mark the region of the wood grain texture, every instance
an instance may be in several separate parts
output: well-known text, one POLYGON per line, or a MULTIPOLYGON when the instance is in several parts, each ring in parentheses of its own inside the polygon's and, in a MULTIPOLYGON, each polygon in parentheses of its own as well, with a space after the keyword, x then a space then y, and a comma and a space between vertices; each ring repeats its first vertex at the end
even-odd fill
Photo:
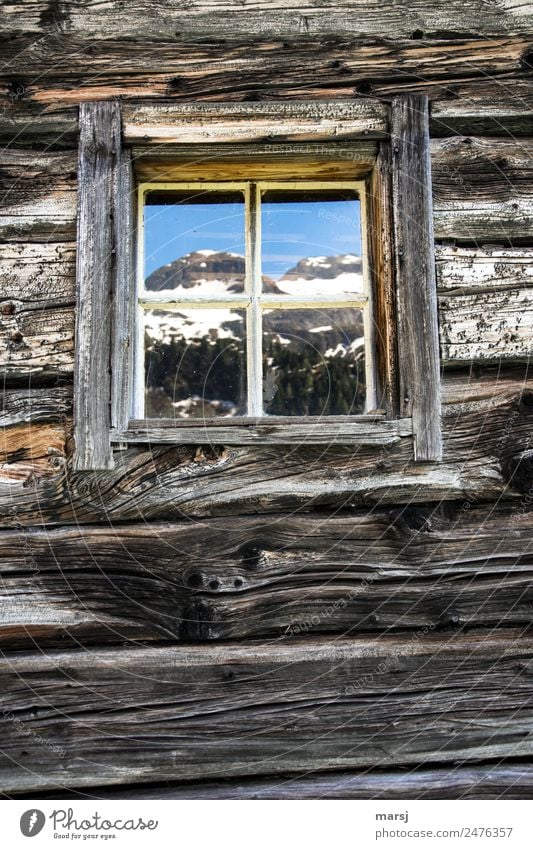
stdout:
POLYGON ((455 133, 462 135, 489 135, 493 137, 506 136, 510 139, 533 134, 533 100, 532 77, 530 71, 523 74, 512 74, 507 78, 503 77, 495 83, 494 78, 482 79, 451 79, 440 85, 436 83, 425 88, 431 103, 430 127, 432 136, 449 136, 455 133))
POLYGON ((130 418, 134 369, 133 362, 133 353, 135 334, 136 295, 135 288, 134 255, 136 240, 136 230, 134 210, 136 189, 133 175, 131 150, 125 149, 120 152, 114 172, 113 195, 113 221, 115 253, 115 264, 112 282, 112 298, 113 304, 111 336, 111 399, 110 426, 119 430, 126 429, 130 418))
POLYGON ((533 247, 528 247, 512 249, 490 246, 468 247, 455 245, 436 245, 436 268, 438 292, 444 297, 469 294, 490 294, 495 291, 499 292, 524 290, 533 286, 533 247))
POLYGON ((409 418, 387 421, 382 418, 366 416, 359 421, 345 417, 317 418, 307 421, 266 421, 254 420, 247 423, 223 426, 216 420, 210 423, 188 423, 171 419, 152 422, 149 426, 144 420, 132 421, 127 431, 111 435, 119 442, 159 444, 196 444, 200 441, 206 441, 212 444, 235 445, 285 445, 297 447, 304 445, 350 445, 353 450, 359 447, 369 446, 387 448, 399 443, 402 438, 410 439, 412 435, 412 422, 409 418), (344 421, 336 421, 337 418, 344 418, 344 421))
POLYGON ((0 484, 0 510, 4 525, 41 523, 60 524, 194 518, 256 513, 349 509, 367 505, 387 505, 436 501, 484 501, 501 498, 520 504, 532 483, 533 467, 514 479, 509 460, 530 449, 532 409, 530 384, 516 381, 514 395, 507 380, 501 395, 493 378, 491 391, 484 382, 480 399, 476 394, 474 373, 464 379, 472 394, 444 411, 443 421, 445 449, 443 464, 413 464, 411 447, 404 438, 390 448, 355 448, 346 444, 325 446, 224 446, 217 444, 158 446, 142 445, 115 452, 115 470, 98 473, 76 475, 68 465, 52 479, 37 484, 31 479, 9 487, 0 484))
POLYGON ((296 639, 310 633, 337 633, 353 636, 362 631, 442 630, 476 626, 532 625, 533 621, 533 514, 528 506, 479 505, 465 501, 447 506, 428 505, 303 515, 237 516, 197 522, 134 524, 24 532, 21 528, 0 532, 0 644, 5 649, 50 645, 118 643, 125 639, 199 641, 255 638, 265 636, 296 639))
POLYGON ((350 97, 359 95, 390 96, 402 89, 431 94, 438 88, 444 98, 447 84, 489 78, 495 87, 507 83, 511 76, 523 81, 531 70, 529 62, 530 36, 500 33, 486 39, 466 32, 457 37, 432 39, 402 38, 346 38, 305 37, 287 41, 264 38, 215 41, 210 34, 197 40, 172 39, 155 44, 140 40, 111 39, 104 41, 87 40, 74 34, 51 34, 37 40, 31 36, 13 37, 4 47, 3 95, 7 104, 16 97, 18 110, 24 102, 34 117, 40 107, 63 110, 80 102, 120 97, 130 102, 140 97, 154 101, 166 98, 186 101, 273 100, 299 99, 303 93, 309 98, 350 97), (32 75, 20 75, 19 58, 24 52, 32 55, 32 75))
POLYGON ((116 241, 113 218, 114 206, 114 175, 117 159, 120 155, 121 135, 120 105, 114 103, 83 104, 80 108, 80 136, 78 174, 79 196, 76 283, 77 310, 76 323, 74 408, 75 445, 74 468, 78 471, 113 468, 113 461, 109 440, 110 420, 110 362, 113 283, 116 241))
POLYGON ((383 137, 388 130, 387 109, 382 103, 368 99, 356 99, 349 101, 338 101, 333 105, 308 101, 243 104, 221 103, 189 104, 159 103, 155 105, 123 106, 124 141, 129 144, 178 142, 182 144, 263 142, 308 140, 312 142, 362 138, 383 137))
POLYGON ((473 292, 452 297, 441 296, 439 300, 441 349, 443 360, 448 363, 462 361, 474 362, 489 361, 529 361, 533 353, 533 287, 511 290, 505 289, 479 293, 473 292))
POLYGON ((0 244, 0 309, 10 302, 16 301, 34 308, 48 308, 52 306, 73 306, 75 298, 75 242, 6 242, 0 244))
POLYGON ((482 139, 469 137, 432 140, 432 172, 435 218, 435 231, 437 238, 454 238, 475 242, 480 240, 500 242, 506 246, 514 240, 533 240, 533 197, 532 180, 533 144, 531 140, 482 139))
POLYGON ((280 776, 267 779, 224 780, 219 782, 146 784, 140 785, 81 789, 77 791, 60 787, 55 791, 32 793, 32 799, 63 799, 226 800, 264 800, 379 799, 388 800, 423 799, 493 800, 505 799, 530 800, 533 795, 533 765, 529 762, 507 762, 482 765, 452 765, 442 768, 421 768, 394 770, 367 770, 356 772, 326 772, 307 775, 280 776))
MULTIPOLYGON (((522 137, 533 135, 533 98, 530 72, 522 70, 505 74, 499 79, 470 78, 462 79, 456 75, 438 80, 423 78, 412 80, 397 77, 380 81, 366 78, 356 83, 355 91, 389 99, 400 90, 427 93, 431 103, 430 128, 432 136, 445 137, 455 134, 522 137)), ((58 101, 43 105, 33 101, 23 82, 17 79, 2 83, 0 76, 0 141, 14 148, 31 146, 35 149, 55 150, 72 149, 76 146, 78 134, 77 104, 65 105, 58 101)), ((224 85, 223 94, 225 101, 241 102, 251 99, 277 101, 297 97, 303 100, 328 99, 334 101, 353 97, 354 87, 343 72, 342 55, 329 61, 329 65, 339 64, 335 71, 338 79, 330 81, 327 61, 318 77, 316 73, 306 86, 295 88, 288 78, 285 86, 278 84, 275 88, 257 80, 255 90, 235 81, 234 91, 224 85), (326 82, 321 89, 322 78, 326 82)), ((199 74, 189 80, 186 86, 172 91, 172 99, 182 102, 203 100, 207 102, 220 99, 210 81, 201 89, 189 95, 189 88, 204 78, 199 74)), ((137 102, 138 90, 134 87, 121 95, 137 102)), ((84 89, 76 89, 78 97, 85 98, 84 89)), ((351 53, 353 48, 348 45, 345 52, 351 53)), ((449 51, 453 53, 454 46, 449 44, 449 51)), ((104 95, 100 90, 98 95, 104 99, 104 95)))
POLYGON ((132 154, 136 178, 141 182, 153 181, 240 180, 245 172, 247 179, 263 180, 330 179, 359 179, 368 175, 374 164, 377 153, 377 142, 333 142, 292 144, 275 143, 234 145, 226 144, 214 148, 212 144, 195 145, 191 148, 178 144, 133 147, 132 154))
POLYGON ((147 647, 14 654, 0 661, 3 701, 0 785, 5 793, 63 786, 84 786, 172 780, 213 780, 243 776, 395 766, 531 755, 533 641, 526 632, 501 630, 496 634, 482 631, 443 639, 441 635, 428 635, 325 640, 308 638, 295 642, 222 644, 216 647, 147 647), (30 770, 27 752, 29 734, 33 740, 30 770), (10 712, 16 710, 17 722, 9 722, 10 712))
POLYGON ((64 421, 65 417, 72 413, 72 385, 35 388, 17 388, 5 389, 0 396, 0 427, 4 428, 23 423, 38 423, 46 421, 59 423, 64 421))
POLYGON ((7 148, 0 155, 0 186, 2 190, 0 233, 1 241, 28 242, 61 242, 74 240, 76 227, 76 155, 73 151, 65 152, 43 153, 27 150, 12 150, 7 148))
POLYGON ((444 362, 499 360, 504 361, 521 360, 527 362, 533 353, 533 252, 532 248, 510 249, 487 247, 436 246, 436 265, 439 296, 439 308, 441 349, 444 362))
POLYGON ((368 261, 371 281, 373 321, 372 326, 373 337, 372 342, 376 358, 376 383, 378 406, 384 408, 391 417, 399 416, 400 407, 398 394, 399 390, 396 308, 396 292, 392 184, 392 149, 389 141, 382 141, 373 169, 367 183, 368 261))
POLYGON ((65 0, 57 8, 44 0, 25 0, 24 3, 11 3, 2 19, 2 31, 9 33, 26 32, 36 34, 71 32, 95 41, 113 36, 133 40, 141 38, 157 42, 166 38, 205 36, 234 40, 247 36, 262 38, 270 36, 281 38, 323 36, 366 35, 376 37, 410 37, 416 30, 419 38, 446 33, 455 34, 472 33, 499 35, 503 32, 531 32, 532 18, 529 7, 518 0, 508 0, 505 5, 479 0, 437 0, 429 6, 420 0, 391 4, 369 3, 362 0, 345 0, 332 6, 317 2, 307 4, 304 9, 297 4, 290 6, 280 1, 259 0, 252 8, 244 8, 238 0, 203 0, 192 5, 177 6, 170 0, 164 0, 155 6, 138 0, 133 0, 127 7, 109 8, 93 0, 81 6, 74 0, 65 0))
POLYGON ((0 312, 0 357, 2 377, 7 384, 31 380, 35 384, 59 377, 72 377, 74 364, 74 311, 72 307, 53 306, 45 309, 35 304, 26 305, 22 302, 10 301, 4 305, 5 312, 0 312))
POLYGON ((397 98, 393 101, 391 115, 391 139, 393 154, 393 212, 395 244, 397 324, 401 415, 412 416, 415 458, 419 462, 439 461, 442 457, 440 374, 437 301, 434 262, 434 243, 427 97, 419 95, 411 95, 397 98))

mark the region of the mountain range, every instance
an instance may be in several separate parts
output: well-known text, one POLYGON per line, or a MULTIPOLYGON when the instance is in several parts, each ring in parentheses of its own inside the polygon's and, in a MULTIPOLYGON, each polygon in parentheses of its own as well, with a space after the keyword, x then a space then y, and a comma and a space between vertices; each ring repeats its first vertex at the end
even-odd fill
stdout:
MULTIPOLYGON (((237 294, 244 291, 245 271, 245 258, 238 254, 222 251, 199 250, 181 257, 155 270, 146 278, 145 287, 147 291, 156 292, 167 290, 175 291, 196 289, 195 294, 214 297, 228 293, 237 294)), ((285 293, 304 297, 308 295, 325 295, 360 294, 363 290, 361 257, 349 254, 334 256, 303 257, 276 281, 267 275, 263 275, 263 292, 276 295, 285 293)))

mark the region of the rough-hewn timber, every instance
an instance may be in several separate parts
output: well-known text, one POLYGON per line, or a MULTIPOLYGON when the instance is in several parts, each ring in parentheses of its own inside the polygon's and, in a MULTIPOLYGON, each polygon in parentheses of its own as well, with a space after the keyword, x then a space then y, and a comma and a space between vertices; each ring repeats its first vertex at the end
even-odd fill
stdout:
POLYGON ((488 38, 464 33, 452 38, 432 39, 404 38, 384 39, 380 32, 377 38, 323 39, 307 37, 286 41, 261 38, 258 42, 243 38, 236 42, 213 42, 211 32, 208 38, 185 42, 175 38, 155 44, 140 40, 86 40, 74 34, 46 35, 37 41, 31 36, 15 37, 5 45, 6 63, 3 74, 5 101, 26 109, 30 121, 36 117, 38 107, 64 110, 68 104, 119 97, 126 100, 176 98, 192 101, 295 99, 303 92, 307 98, 351 97, 371 92, 378 96, 397 93, 403 88, 431 93, 437 86, 441 91, 441 99, 453 97, 446 86, 450 83, 489 78, 506 85, 510 78, 526 78, 531 69, 529 61, 531 42, 526 35, 506 34, 501 33, 488 38), (24 53, 32 54, 32 75, 20 75, 19 58, 24 53))
POLYGON ((219 782, 154 784, 82 789, 74 791, 58 787, 56 791, 31 793, 31 799, 160 799, 201 800, 230 799, 272 800, 325 799, 384 799, 391 800, 418 799, 455 799, 464 800, 503 799, 530 800, 533 795, 533 767, 531 763, 499 761, 493 764, 464 766, 458 765, 435 769, 369 770, 354 772, 326 772, 304 776, 281 776, 268 779, 225 780, 219 782))
POLYGON ((395 235, 395 274, 397 285, 397 308, 400 414, 412 416, 415 460, 419 462, 439 462, 442 456, 441 402, 437 299, 435 273, 431 169, 429 144, 428 101, 422 94, 394 99, 391 111, 391 125, 393 204, 393 219, 395 235))
POLYGON ((521 629, 463 635, 412 635, 330 640, 306 638, 298 641, 252 642, 229 645, 103 649, 13 654, 0 662, 3 696, 3 751, 0 755, 0 782, 5 793, 50 787, 229 778, 249 775, 397 766, 533 755, 530 730, 533 719, 533 639, 521 629), (28 735, 35 741, 29 757, 28 735), (8 718, 16 709, 17 723, 8 718))
MULTIPOLYGON (((441 351, 444 360, 459 362, 506 360, 527 361, 532 354, 531 327, 533 319, 532 279, 533 249, 529 247, 510 249, 485 247, 459 248, 437 246, 437 276, 440 298, 439 306, 441 351)), ((0 308, 0 353, 3 352, 3 379, 8 383, 30 376, 35 387, 56 376, 72 376, 74 365, 73 331, 74 325, 73 303, 74 293, 73 257, 71 244, 27 245, 7 243, 0 250, 6 257, 0 308), (37 255, 42 249, 44 261, 38 262, 37 255)))
POLYGON ((189 40, 198 34, 235 40, 247 35, 259 39, 267 35, 283 38, 318 36, 325 39, 330 35, 337 37, 362 34, 396 38, 413 35, 416 30, 418 37, 469 32, 488 35, 531 31, 533 24, 530 8, 517 0, 507 0, 504 6, 479 0, 436 0, 429 6, 421 0, 403 1, 393 4, 368 3, 363 0, 343 0, 333 8, 322 3, 307 3, 304 12, 298 4, 289 6, 281 0, 258 0, 252 9, 244 8, 239 0, 203 0, 190 6, 177 6, 170 0, 164 0, 155 6, 148 6, 140 0, 133 0, 127 7, 110 9, 93 0, 80 8, 76 0, 63 0, 60 7, 54 8, 45 0, 27 0, 23 3, 11 4, 2 21, 2 31, 10 33, 27 32, 36 35, 65 31, 78 33, 93 41, 108 38, 110 30, 117 37, 132 39, 145 38, 157 42, 167 37, 189 40))
POLYGON ((171 639, 180 641, 242 639, 268 635, 292 638, 314 632, 353 634, 362 631, 444 629, 488 625, 533 624, 533 516, 528 503, 511 506, 476 505, 465 500, 442 507, 438 505, 287 516, 239 517, 194 522, 137 524, 34 531, 18 529, 0 532, 0 607, 4 610, 0 623, 0 644, 20 648, 37 639, 40 645, 59 643, 68 637, 85 642, 118 642, 129 637, 145 640, 171 639))
MULTIPOLYGON (((0 85, 0 182, 3 218, 0 222, 0 355, 4 385, 0 479, 2 596, 0 638, 7 653, 1 687, 18 715, 16 724, 5 715, 3 788, 86 786, 89 794, 137 798, 532 798, 530 639, 521 628, 532 625, 532 384, 524 365, 532 354, 532 258, 533 16, 522 0, 460 0, 316 3, 290 8, 279 0, 259 0, 245 9, 240 0, 111 4, 29 0, 5 6, 0 25, 5 34, 0 85), (215 128, 220 137, 280 141, 275 117, 295 101, 309 104, 293 138, 317 139, 325 100, 365 112, 374 136, 384 134, 383 107, 401 92, 426 93, 430 100, 435 228, 437 251, 442 356, 449 366, 442 381, 446 450, 442 468, 414 469, 407 437, 381 448, 240 446, 134 446, 116 453, 117 473, 82 477, 71 472, 77 114, 79 102, 121 98, 133 139, 147 116, 209 110, 208 103, 233 103, 239 121, 215 128), (216 639, 204 648, 97 648, 104 641, 190 641, 216 639), (39 648, 70 644, 67 635, 92 649, 38 655, 39 648), (462 625, 498 627, 500 636, 458 634, 462 625), (248 124, 252 104, 261 103, 263 127, 248 124), (420 770, 423 761, 469 764, 420 770), (399 626, 406 633, 384 641, 378 634, 399 626), (502 755, 527 759, 527 763, 498 763, 502 755), (150 788, 126 789, 130 782, 150 782, 150 788), (268 645, 240 641, 265 635, 268 645), (243 779, 272 772, 286 777, 243 779)), ((329 124, 348 136, 360 133, 356 120, 329 124)), ((148 139, 170 133, 162 121, 148 139)))

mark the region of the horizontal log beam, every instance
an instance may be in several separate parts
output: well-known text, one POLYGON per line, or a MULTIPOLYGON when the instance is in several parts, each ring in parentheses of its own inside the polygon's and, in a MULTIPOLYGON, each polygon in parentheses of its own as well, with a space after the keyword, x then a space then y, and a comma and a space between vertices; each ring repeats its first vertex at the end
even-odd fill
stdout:
POLYGON ((115 469, 104 473, 74 474, 69 466, 59 465, 56 476, 37 483, 30 473, 18 484, 0 482, 0 510, 3 525, 45 523, 61 524, 166 519, 318 509, 347 510, 370 504, 379 505, 461 500, 484 501, 503 498, 520 504, 533 482, 525 457, 520 461, 521 471, 515 475, 513 461, 530 449, 532 405, 530 383, 517 384, 514 396, 509 383, 501 394, 494 381, 494 392, 483 385, 481 398, 452 404, 443 408, 444 459, 441 464, 413 465, 410 438, 402 438, 392 446, 356 448, 348 443, 326 445, 225 446, 205 440, 203 445, 135 446, 115 453, 115 469))
POLYGON ((514 249, 444 246, 436 246, 436 259, 440 323, 441 351, 444 362, 467 362, 519 360, 527 362, 531 356, 533 335, 533 248, 514 249))
MULTIPOLYGON (((397 33, 391 38, 345 37, 337 32, 334 38, 301 36, 290 40, 271 39, 265 33, 259 38, 247 38, 240 33, 238 40, 217 41, 210 31, 208 38, 192 39, 173 37, 155 44, 141 39, 87 39, 79 35, 50 33, 37 40, 28 35, 11 39, 5 45, 5 62, 1 76, 6 104, 17 103, 11 110, 16 115, 25 103, 34 115, 39 106, 62 110, 85 100, 124 98, 126 102, 139 98, 199 101, 297 99, 303 96, 320 97, 367 95, 369 88, 379 97, 401 87, 425 91, 474 79, 501 79, 504 85, 511 75, 519 79, 527 77, 530 36, 505 32, 500 26, 497 33, 487 39, 463 30, 462 35, 432 39, 402 37, 397 33), (18 58, 23 53, 31 54, 31 74, 21 75, 18 58)), ((366 16, 357 14, 357 20, 362 21, 366 16)))
POLYGON ((388 421, 379 417, 364 416, 361 421, 336 421, 334 416, 330 422, 323 417, 314 421, 297 420, 291 421, 264 421, 258 420, 225 426, 220 423, 191 425, 183 422, 176 423, 172 420, 161 420, 157 425, 147 427, 145 420, 133 421, 127 431, 118 433, 114 437, 117 441, 133 444, 151 443, 164 444, 196 444, 200 441, 228 445, 302 445, 326 445, 348 443, 354 447, 370 446, 391 447, 404 438, 412 436, 412 420, 408 418, 388 421))
POLYGON ((0 281, 1 291, 0 302, 2 306, 12 302, 16 310, 17 302, 26 307, 45 309, 54 306, 73 306, 75 299, 75 243, 37 242, 0 242, 0 281))
POLYGON ((71 377, 74 369, 74 306, 54 306, 44 309, 33 303, 26 306, 24 302, 11 301, 5 302, 5 311, 0 320, 0 373, 7 384, 34 377, 36 383, 54 377, 71 377))
POLYGON ((245 643, 212 647, 147 647, 13 654, 0 662, 3 699, 0 786, 7 793, 64 786, 72 787, 175 780, 205 780, 326 770, 342 770, 530 756, 533 752, 530 730, 533 719, 533 640, 521 630, 453 636, 448 641, 434 635, 325 640, 306 639, 293 643, 245 643))
POLYGON ((34 151, 7 149, 0 154, 0 187, 2 191, 0 237, 3 241, 22 242, 34 241, 41 242, 51 243, 75 240, 76 204, 76 155, 72 152, 39 153, 34 151))
POLYGON ((315 141, 381 137, 386 134, 388 127, 386 107, 377 101, 362 99, 349 101, 339 101, 334 104, 321 104, 308 101, 276 103, 234 104, 174 104, 150 106, 123 106, 124 141, 129 144, 178 142, 182 144, 201 144, 207 142, 234 143, 272 141, 315 141))
POLYGON ((371 37, 408 37, 416 30, 418 38, 446 32, 451 34, 469 32, 498 35, 504 32, 530 32, 532 24, 529 8, 516 0, 508 0, 504 8, 478 0, 436 0, 429 6, 421 0, 402 0, 396 4, 374 5, 370 8, 359 0, 343 0, 331 7, 319 2, 306 4, 305 11, 296 4, 291 8, 279 0, 258 0, 252 9, 244 9, 238 0, 203 0, 192 7, 177 7, 169 0, 163 0, 156 8, 135 0, 125 8, 110 9, 94 0, 85 3, 82 9, 75 0, 63 0, 60 11, 51 11, 49 3, 44 0, 25 0, 24 4, 7 9, 2 21, 2 31, 9 33, 25 32, 42 35, 62 29, 95 41, 108 38, 110 33, 116 38, 153 40, 157 42, 167 37, 188 39, 199 36, 237 40, 245 36, 258 37, 272 36, 282 38, 336 35, 340 36, 365 34, 371 37))
POLYGON ((111 530, 96 526, 25 532, 22 528, 0 532, 0 645, 21 648, 36 640, 50 646, 66 639, 85 642, 115 642, 131 638, 147 640, 204 640, 243 639, 269 635, 289 638, 317 632, 352 633, 388 629, 433 629, 533 623, 533 514, 526 505, 478 507, 465 501, 447 507, 427 506, 355 511, 337 516, 325 513, 298 516, 230 517, 193 523, 161 523, 118 525, 111 530))
POLYGON ((447 297, 455 296, 485 294, 489 296, 497 292, 526 290, 533 286, 533 247, 515 248, 516 249, 486 246, 469 247, 452 245, 436 245, 436 261, 437 283, 439 295, 447 297))
MULTIPOLYGON (((409 799, 438 800, 450 799, 497 800, 501 799, 530 800, 533 793, 533 764, 505 762, 486 765, 457 765, 432 769, 394 770, 322 773, 305 776, 289 776, 215 782, 108 787, 90 789, 90 799, 134 800, 256 800, 383 799, 388 801, 409 799)), ((59 788, 55 791, 32 793, 32 799, 87 799, 87 791, 59 788)))

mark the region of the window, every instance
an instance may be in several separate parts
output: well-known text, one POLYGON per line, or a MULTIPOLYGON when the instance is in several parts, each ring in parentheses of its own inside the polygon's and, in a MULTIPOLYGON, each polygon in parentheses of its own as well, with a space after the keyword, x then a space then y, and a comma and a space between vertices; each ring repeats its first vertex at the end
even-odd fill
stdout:
POLYGON ((273 416, 356 416, 374 407, 371 337, 371 311, 364 244, 364 184, 356 182, 281 182, 249 181, 220 183, 143 183, 138 189, 138 294, 135 418, 204 419, 273 416))
POLYGON ((244 444, 341 441, 356 445, 391 446, 408 439, 416 462, 437 462, 441 457, 439 364, 429 154, 428 105, 425 96, 411 95, 394 99, 390 106, 371 100, 327 103, 187 104, 136 107, 110 102, 81 104, 80 116, 74 469, 112 469, 114 449, 135 442, 244 444))

